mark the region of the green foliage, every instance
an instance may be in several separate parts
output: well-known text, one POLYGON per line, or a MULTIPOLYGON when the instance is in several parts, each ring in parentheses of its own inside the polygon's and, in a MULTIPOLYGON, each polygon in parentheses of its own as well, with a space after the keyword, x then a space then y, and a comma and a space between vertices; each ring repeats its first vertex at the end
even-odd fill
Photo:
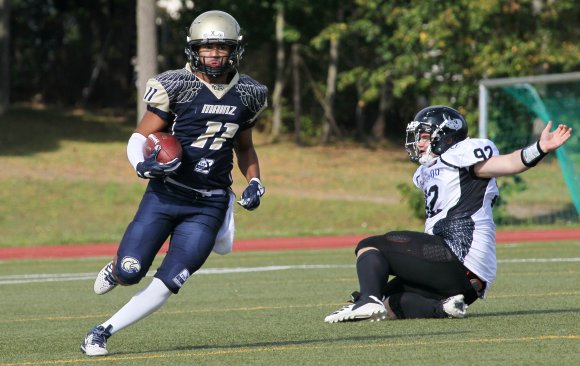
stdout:
MULTIPOLYGON (((451 1, 402 3, 361 1, 355 19, 348 23, 354 37, 358 35, 372 52, 362 61, 373 71, 383 74, 372 61, 379 60, 382 65, 386 65, 393 80, 395 100, 404 97, 415 99, 424 96, 430 104, 451 104, 467 115, 470 127, 474 131, 476 118, 477 82, 484 77, 512 76, 564 71, 576 69, 580 58, 580 50, 576 46, 566 46, 577 37, 578 30, 574 29, 575 36, 554 29, 554 19, 571 20, 572 13, 578 15, 580 10, 570 1, 545 4, 539 10, 529 2, 515 3, 505 3, 497 1, 451 1), (564 53, 569 56, 560 57, 564 53)), ((414 109, 398 111, 406 115, 414 115, 414 109)), ((407 109, 405 104, 396 104, 407 109)))
POLYGON ((318 140, 320 136, 320 126, 309 116, 304 116, 301 120, 301 132, 305 138, 309 141, 313 142, 318 140))
MULTIPOLYGON (((574 0, 544 1, 454 0, 432 1, 326 0, 314 1, 249 0, 239 3, 223 0, 196 1, 194 8, 183 7, 179 17, 173 18, 159 8, 159 36, 160 70, 180 68, 184 63, 185 30, 199 13, 212 9, 223 9, 235 15, 243 29, 247 49, 240 69, 273 88, 275 76, 275 20, 278 9, 284 9, 286 50, 288 56, 291 43, 299 43, 304 63, 313 76, 316 85, 324 85, 327 77, 329 39, 339 39, 339 88, 335 103, 337 123, 347 139, 360 132, 352 121, 357 107, 362 108, 367 124, 365 131, 370 134, 372 120, 377 114, 382 85, 390 84, 386 136, 394 137, 422 104, 450 104, 466 115, 472 132, 476 131, 478 83, 480 79, 573 71, 580 67, 580 29, 574 26, 580 17, 580 9, 574 0)), ((135 1, 115 1, 105 6, 99 1, 81 3, 72 1, 43 2, 12 0, 11 96, 15 102, 33 100, 68 106, 80 105, 133 108, 136 97, 132 59, 136 53, 135 1), (93 74, 97 76, 93 94, 83 98, 93 74)), ((319 127, 322 123, 321 108, 308 87, 302 85, 303 111, 319 127)), ((286 79, 285 98, 291 99, 290 79, 286 79)), ((292 131, 293 119, 285 116, 286 131, 292 131)))
POLYGON ((533 137, 533 122, 535 118, 534 114, 523 105, 519 103, 511 96, 499 89, 490 89, 490 100, 493 100, 493 108, 490 108, 488 118, 488 136, 496 145, 501 153, 508 153, 516 149, 524 146, 531 142, 533 137))
POLYGON ((413 185, 406 183, 399 183, 396 187, 400 193, 403 201, 407 203, 408 208, 411 210, 413 217, 423 220, 426 218, 425 207, 425 200, 422 192, 413 185))
POLYGON ((131 59, 135 54, 134 49, 136 33, 135 22, 135 3, 131 1, 116 1, 106 6, 97 1, 92 1, 80 3, 76 1, 39 2, 32 0, 16 0, 11 2, 11 42, 13 51, 11 55, 11 98, 15 101, 33 101, 68 106, 81 105, 89 101, 91 106, 133 107, 135 99, 134 85, 132 81, 133 71, 130 66, 131 59), (99 76, 92 95, 83 96, 91 79, 91 74, 96 72, 99 76), (102 68, 95 70, 97 60, 103 60, 102 68))
POLYGON ((500 195, 493 205, 494 222, 499 225, 509 224, 513 219, 507 210, 510 198, 512 196, 516 193, 525 191, 528 187, 522 176, 515 175, 517 176, 505 177, 498 180, 498 187, 500 191, 500 195))

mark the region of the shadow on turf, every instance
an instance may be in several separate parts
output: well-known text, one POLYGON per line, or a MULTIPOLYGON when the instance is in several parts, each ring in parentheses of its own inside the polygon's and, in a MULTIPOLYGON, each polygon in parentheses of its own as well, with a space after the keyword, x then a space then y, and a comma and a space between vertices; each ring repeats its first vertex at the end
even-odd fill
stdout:
POLYGON ((0 134, 0 156, 27 156, 38 153, 58 150, 63 140, 100 143, 119 142, 126 142, 135 127, 134 116, 115 115, 104 112, 100 114, 80 111, 75 113, 70 110, 57 108, 42 110, 21 106, 17 106, 9 109, 7 113, 2 116, 2 122, 8 126, 5 133, 0 134))
POLYGON ((491 317, 504 316, 517 316, 536 315, 541 314, 564 313, 572 313, 577 314, 580 310, 580 309, 551 309, 529 310, 520 311, 498 312, 471 314, 470 313, 469 318, 491 317))
POLYGON ((110 356, 118 356, 130 354, 142 354, 163 352, 184 351, 195 351, 211 349, 261 348, 268 347, 279 347, 290 346, 309 345, 318 343, 322 343, 346 341, 378 341, 388 339, 393 339, 421 337, 451 335, 455 335, 463 333, 469 333, 471 332, 454 330, 449 332, 439 332, 391 335, 383 336, 366 336, 354 337, 332 338, 304 340, 290 341, 270 342, 242 343, 226 345, 206 345, 186 347, 179 347, 138 352, 132 352, 128 351, 122 352, 112 352, 110 356))

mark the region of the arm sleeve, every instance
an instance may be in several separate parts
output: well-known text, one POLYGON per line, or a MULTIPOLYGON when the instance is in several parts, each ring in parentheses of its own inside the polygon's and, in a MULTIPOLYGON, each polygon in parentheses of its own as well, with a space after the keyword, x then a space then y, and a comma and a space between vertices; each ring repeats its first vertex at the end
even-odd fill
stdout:
POLYGON ((136 165, 140 162, 144 161, 143 151, 146 140, 146 137, 138 133, 133 133, 130 138, 127 145, 127 153, 128 159, 132 166, 136 169, 136 165))

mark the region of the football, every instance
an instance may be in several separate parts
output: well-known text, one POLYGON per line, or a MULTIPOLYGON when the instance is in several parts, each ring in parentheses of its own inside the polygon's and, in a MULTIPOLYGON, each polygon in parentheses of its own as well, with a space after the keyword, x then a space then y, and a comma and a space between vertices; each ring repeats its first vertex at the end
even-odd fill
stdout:
POLYGON ((182 147, 180 143, 176 137, 168 133, 159 132, 151 134, 147 137, 146 143, 144 147, 144 155, 145 157, 151 154, 155 147, 155 146, 159 145, 161 149, 158 154, 156 160, 161 163, 167 163, 172 161, 177 158, 181 160, 182 154, 182 147))

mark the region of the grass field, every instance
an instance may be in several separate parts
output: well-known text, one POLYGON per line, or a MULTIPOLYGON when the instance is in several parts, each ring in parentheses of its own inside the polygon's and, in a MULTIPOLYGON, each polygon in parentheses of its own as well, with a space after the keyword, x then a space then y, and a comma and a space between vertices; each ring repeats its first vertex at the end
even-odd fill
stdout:
POLYGON ((179 295, 173 296, 163 308, 143 321, 118 333, 109 340, 110 355, 104 358, 87 358, 79 352, 80 342, 88 329, 105 320, 131 297, 141 286, 119 288, 104 296, 93 295, 92 284, 95 275, 108 258, 0 262, 0 365, 349 365, 372 364, 409 365, 580 365, 580 292, 578 288, 580 252, 580 244, 576 242, 546 242, 498 245, 498 279, 491 288, 487 299, 472 304, 465 319, 412 320, 371 323, 325 324, 323 318, 342 304, 357 286, 351 249, 297 251, 241 252, 223 256, 212 255, 203 270, 190 279, 179 295))

